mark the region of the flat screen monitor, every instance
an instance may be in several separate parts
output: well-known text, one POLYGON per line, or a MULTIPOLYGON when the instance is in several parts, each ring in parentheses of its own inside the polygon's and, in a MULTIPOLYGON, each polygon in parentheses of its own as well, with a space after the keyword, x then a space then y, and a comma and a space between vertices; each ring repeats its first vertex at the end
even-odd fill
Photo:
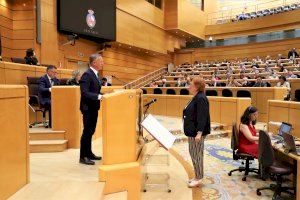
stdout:
POLYGON ((278 135, 283 136, 283 133, 290 133, 292 128, 292 125, 284 122, 283 121, 279 129, 278 135))
POLYGON ((84 38, 103 42, 112 41, 116 41, 116 0, 57 0, 57 17, 58 30, 65 33, 70 34, 76 34, 84 38))

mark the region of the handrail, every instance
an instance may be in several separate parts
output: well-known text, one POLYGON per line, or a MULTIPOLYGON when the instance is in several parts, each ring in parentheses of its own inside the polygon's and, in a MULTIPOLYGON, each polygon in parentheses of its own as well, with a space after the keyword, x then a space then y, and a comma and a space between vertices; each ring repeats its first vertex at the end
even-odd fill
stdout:
POLYGON ((230 6, 229 4, 229 8, 225 7, 221 10, 216 12, 212 12, 207 14, 207 25, 218 24, 216 23, 221 24, 230 22, 231 20, 232 19, 236 17, 236 15, 242 14, 244 12, 249 13, 254 12, 261 11, 265 9, 276 8, 280 6, 282 6, 294 4, 298 4, 300 0, 268 0, 270 1, 265 1, 258 3, 249 3, 242 6, 240 5, 234 6, 230 6))
POLYGON ((164 75, 167 71, 167 67, 162 67, 164 68, 161 68, 144 76, 137 79, 125 85, 125 88, 128 89, 136 89, 146 85, 147 84, 152 80, 158 78, 160 76, 164 75))

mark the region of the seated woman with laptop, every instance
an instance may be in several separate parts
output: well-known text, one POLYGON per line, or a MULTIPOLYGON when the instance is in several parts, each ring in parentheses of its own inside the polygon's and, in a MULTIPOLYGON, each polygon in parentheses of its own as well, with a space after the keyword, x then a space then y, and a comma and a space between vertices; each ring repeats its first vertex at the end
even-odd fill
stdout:
MULTIPOLYGON (((256 158, 258 158, 258 139, 259 141, 258 133, 255 128, 255 126, 258 116, 258 110, 256 107, 250 106, 244 111, 243 117, 242 115, 241 119, 241 123, 239 127, 239 146, 238 148, 240 153, 246 153, 251 155, 256 158)), ((269 133, 270 137, 273 134, 269 133)))

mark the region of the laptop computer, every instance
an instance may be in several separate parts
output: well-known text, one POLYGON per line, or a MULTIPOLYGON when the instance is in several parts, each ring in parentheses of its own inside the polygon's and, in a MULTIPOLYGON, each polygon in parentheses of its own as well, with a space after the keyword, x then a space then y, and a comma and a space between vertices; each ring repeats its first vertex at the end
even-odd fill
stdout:
POLYGON ((292 129, 292 125, 288 123, 282 122, 282 124, 281 124, 277 135, 273 135, 272 138, 272 140, 283 141, 283 137, 284 133, 290 133, 292 129))
POLYGON ((290 134, 286 134, 288 133, 284 134, 283 135, 284 141, 284 145, 286 149, 290 152, 294 153, 299 156, 300 156, 300 147, 298 147, 296 146, 294 137, 290 134))

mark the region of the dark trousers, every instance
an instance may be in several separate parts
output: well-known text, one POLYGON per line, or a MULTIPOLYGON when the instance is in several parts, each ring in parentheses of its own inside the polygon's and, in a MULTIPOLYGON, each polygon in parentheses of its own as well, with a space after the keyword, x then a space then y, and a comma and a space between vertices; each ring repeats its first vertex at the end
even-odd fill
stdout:
POLYGON ((93 154, 91 149, 92 137, 95 131, 97 122, 98 114, 98 110, 94 110, 96 111, 86 111, 82 113, 83 115, 83 123, 84 127, 83 132, 81 138, 80 154, 80 158, 89 157, 93 154))
MULTIPOLYGON (((51 103, 48 103, 48 102, 42 105, 42 108, 44 108, 46 114, 47 111, 48 112, 49 118, 49 125, 48 123, 49 128, 52 128, 52 122, 51 107, 51 103)), ((43 116, 44 118, 46 117, 44 116, 43 116)))

